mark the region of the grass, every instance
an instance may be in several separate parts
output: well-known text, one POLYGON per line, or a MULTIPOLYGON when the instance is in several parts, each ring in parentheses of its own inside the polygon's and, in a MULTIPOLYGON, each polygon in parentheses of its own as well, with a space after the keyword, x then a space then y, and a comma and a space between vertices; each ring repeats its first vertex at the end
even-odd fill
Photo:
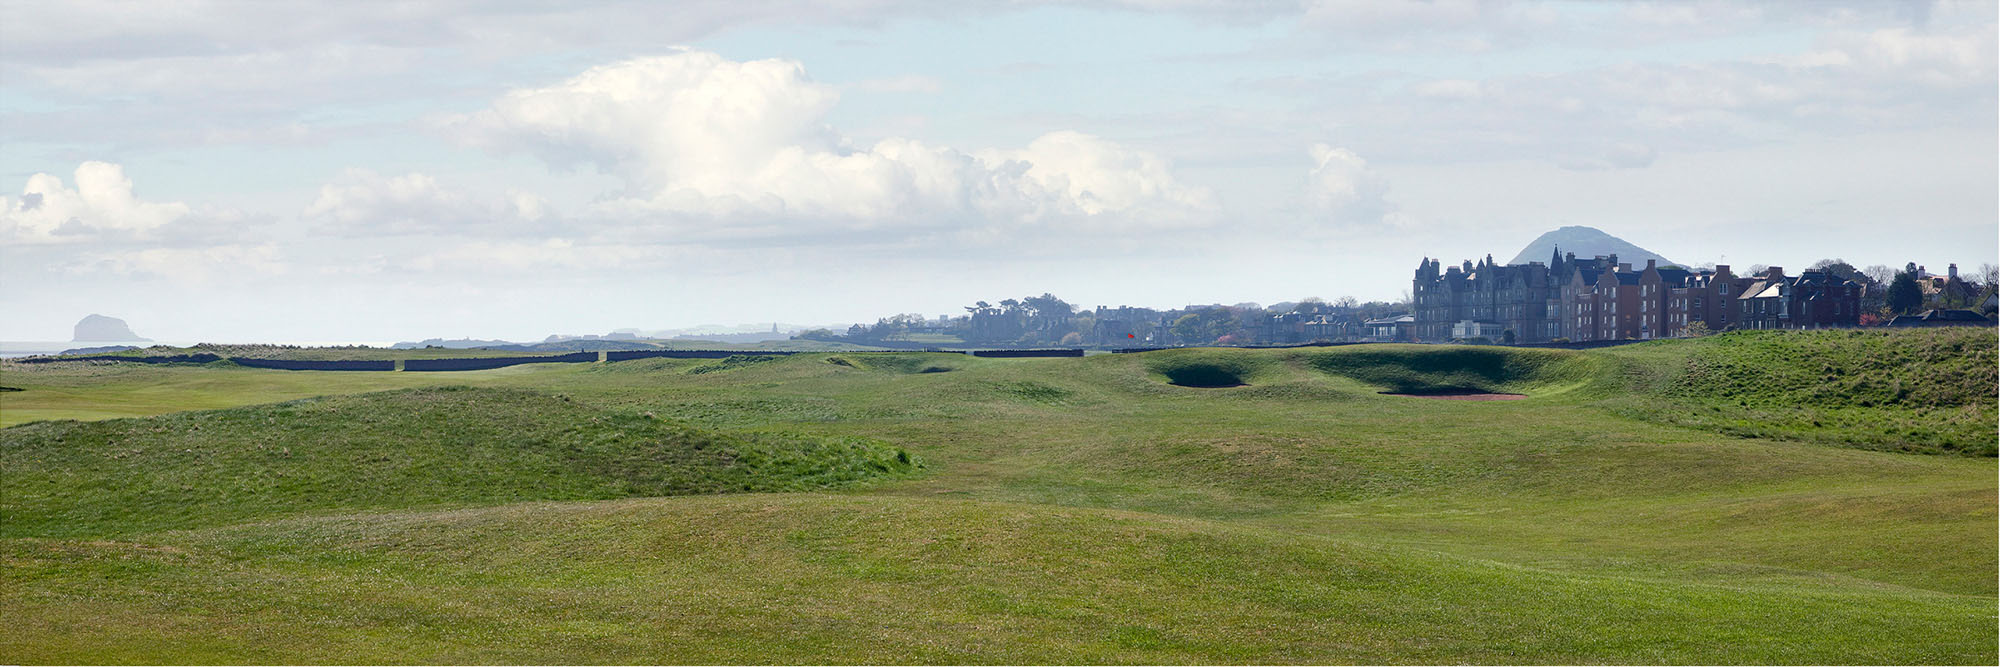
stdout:
POLYGON ((828 488, 914 468, 908 453, 858 438, 719 434, 650 417, 599 410, 564 397, 520 390, 445 387, 311 399, 218 411, 99 422, 44 422, 10 429, 0 460, 8 474, 0 482, 0 512, 7 516, 0 537, 98 537, 235 523, 328 510, 387 509, 554 499, 590 499, 828 488))
POLYGON ((1807 662, 1963 662, 1991 651, 1990 600, 1916 591, 1807 585, 1787 591, 1565 575, 1500 563, 1161 515, 968 501, 889 497, 755 496, 523 505, 467 510, 301 519, 160 535, 143 543, 21 540, 5 546, 15 585, 4 596, 19 621, 6 643, 41 638, 33 656, 53 661, 567 663, 966 663, 1807 662))
POLYGON ((46 420, 79 419, 86 420, 150 416, 179 411, 212 409, 347 393, 453 384, 483 385, 548 369, 543 364, 461 373, 310 372, 244 368, 226 362, 203 367, 102 362, 79 362, 44 364, 16 364, 0 362, 0 383, 20 387, 24 391, 6 393, 0 404, 0 427, 46 420))
POLYGON ((1391 345, 1313 354, 1307 362, 1316 369, 1357 379, 1395 393, 1428 394, 1470 392, 1481 393, 1514 393, 1573 387, 1594 376, 1597 369, 1592 356, 1576 352, 1556 350, 1525 350, 1483 347, 1428 348, 1419 346, 1391 345))
MULTIPOLYGON (((373 470, 385 491, 322 504, 210 498, 260 467, 256 446, 319 446, 280 425, 305 422, 324 434, 391 407, 280 417, 281 405, 82 424, 32 424, 0 431, 10 485, 22 450, 105 488, 39 499, 6 494, 3 606, 20 623, 0 641, 4 662, 1509 662, 1994 663, 1996 459, 1881 450, 1867 429, 1832 426, 1746 438, 1718 424, 1670 420, 1665 408, 1703 404, 1673 389, 1693 358, 1730 357, 1743 373, 1783 379, 1784 348, 1848 344, 1802 336, 1727 336, 1582 352, 1407 346, 1280 350, 1182 350, 1068 359, 988 359, 925 353, 819 353, 751 363, 661 359, 437 375, 486 388, 432 393, 485 397, 488 426, 437 424, 483 463, 449 461, 448 448, 373 470), (593 489, 642 487, 645 457, 574 471, 572 449, 520 446, 521 434, 589 444, 649 429, 682 429, 729 441, 853 444, 878 457, 901 448, 924 468, 869 473, 838 491, 633 499, 593 489), (228 430, 243 437, 175 436, 188 452, 162 451, 134 469, 109 444, 169 424, 228 430), (1380 395, 1411 387, 1459 386, 1528 395, 1518 402, 1466 403, 1380 395), (1237 387, 1179 387, 1169 372, 1201 365, 1234 373, 1237 387), (60 446, 34 434, 58 427, 71 433, 60 446), (120 494, 127 476, 154 495, 120 494), (180 498, 154 513, 144 498, 180 498), (551 480, 527 490, 507 481, 551 480)), ((41 392, 46 410, 74 410, 148 386, 211 387, 206 399, 257 402, 256 384, 273 376, 325 378, 346 394, 419 374, 334 374, 175 366, 132 372, 64 364, 29 374, 5 367, 0 414, 41 392)), ((1978 370, 1979 338, 1958 349, 1917 333, 1860 340, 1879 349, 1835 371, 1939 378, 1947 366, 1978 370)), ((1968 380, 1965 391, 1883 405, 1829 404, 1906 418, 1993 403, 1968 380)), ((1736 402, 1788 401, 1765 391, 1809 391, 1787 381, 1727 390, 1736 402)), ((421 390, 315 400, 392 402, 421 390)), ((1990 407, 1971 425, 1996 433, 1990 407)))
POLYGON ((1607 374, 1603 392, 1613 397, 1610 406, 1622 414, 1747 437, 1780 438, 1893 451, 1996 456, 1995 420, 1997 375, 1996 338, 1991 328, 1943 328, 1906 331, 1736 332, 1693 341, 1674 341, 1618 348, 1604 355, 1622 364, 1617 374, 1607 374))

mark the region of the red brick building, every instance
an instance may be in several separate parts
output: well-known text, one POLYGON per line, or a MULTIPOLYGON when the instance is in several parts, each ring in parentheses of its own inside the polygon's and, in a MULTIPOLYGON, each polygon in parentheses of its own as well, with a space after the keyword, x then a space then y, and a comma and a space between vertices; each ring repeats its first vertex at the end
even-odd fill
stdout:
POLYGON ((1439 261, 1425 257, 1413 278, 1413 335, 1418 341, 1449 341, 1455 332, 1499 330, 1517 342, 1628 340, 1681 336, 1696 321, 1711 331, 1734 329, 1803 329, 1859 325, 1861 287, 1823 272, 1810 271, 1789 278, 1776 266, 1759 276, 1736 277, 1727 265, 1699 271, 1649 262, 1641 271, 1617 262, 1616 255, 1584 259, 1558 253, 1549 263, 1499 266, 1489 258, 1444 269, 1439 261))

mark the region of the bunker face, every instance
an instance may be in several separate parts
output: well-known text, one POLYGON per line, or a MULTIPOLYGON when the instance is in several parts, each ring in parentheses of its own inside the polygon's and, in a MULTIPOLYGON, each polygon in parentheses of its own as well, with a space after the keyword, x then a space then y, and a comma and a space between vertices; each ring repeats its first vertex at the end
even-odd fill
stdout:
POLYGON ((1477 391, 1442 391, 1440 392, 1406 393, 1392 392, 1380 392, 1385 395, 1446 400, 1475 401, 1507 401, 1525 399, 1525 395, 1518 394, 1492 393, 1477 391))
POLYGON ((1220 388, 1244 386, 1243 378, 1236 370, 1208 364, 1185 364, 1162 370, 1171 385, 1200 388, 1220 388))

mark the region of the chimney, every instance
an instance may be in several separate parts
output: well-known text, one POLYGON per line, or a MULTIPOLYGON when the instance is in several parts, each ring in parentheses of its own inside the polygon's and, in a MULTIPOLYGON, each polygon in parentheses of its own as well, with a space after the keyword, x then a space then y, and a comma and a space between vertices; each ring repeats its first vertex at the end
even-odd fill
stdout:
POLYGON ((1646 270, 1652 270, 1656 268, 1656 260, 1652 259, 1648 259, 1646 263, 1646 270))
POLYGON ((1955 262, 1948 265, 1948 277, 1955 280, 1958 276, 1958 272, 1955 262))
POLYGON ((1767 279, 1776 280, 1783 278, 1784 275, 1782 267, 1775 266, 1767 267, 1766 275, 1767 279))

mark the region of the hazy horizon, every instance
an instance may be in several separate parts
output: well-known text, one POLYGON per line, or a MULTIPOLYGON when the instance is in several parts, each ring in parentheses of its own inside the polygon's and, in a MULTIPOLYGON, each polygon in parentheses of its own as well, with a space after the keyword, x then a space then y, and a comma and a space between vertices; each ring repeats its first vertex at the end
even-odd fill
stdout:
POLYGON ((15 6, 0 31, 0 297, 0 341, 57 341, 91 312, 125 319, 138 334, 161 341, 388 341, 467 337, 507 339, 762 322, 866 322, 895 313, 954 314, 970 303, 1052 292, 1079 307, 1399 298, 1420 258, 1509 258, 1540 233, 1586 224, 1680 262, 1803 267, 1821 258, 1932 269, 2000 262, 2000 92, 1992 2, 1564 3, 903 3, 884 0, 839 7, 750 3, 570 4, 546 8, 440 3, 399 7, 272 2, 225 8, 57 3, 15 6))

